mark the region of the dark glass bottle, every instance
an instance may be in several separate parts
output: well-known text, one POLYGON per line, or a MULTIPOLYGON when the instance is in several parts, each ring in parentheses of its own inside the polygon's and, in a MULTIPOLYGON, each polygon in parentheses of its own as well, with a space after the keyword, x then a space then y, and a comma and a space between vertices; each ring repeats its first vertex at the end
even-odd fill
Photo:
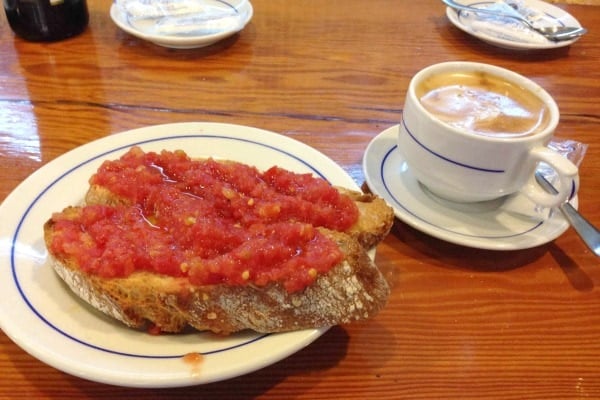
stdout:
POLYGON ((12 29, 18 36, 31 41, 56 41, 79 34, 86 28, 89 18, 86 0, 3 0, 7 18, 12 29))

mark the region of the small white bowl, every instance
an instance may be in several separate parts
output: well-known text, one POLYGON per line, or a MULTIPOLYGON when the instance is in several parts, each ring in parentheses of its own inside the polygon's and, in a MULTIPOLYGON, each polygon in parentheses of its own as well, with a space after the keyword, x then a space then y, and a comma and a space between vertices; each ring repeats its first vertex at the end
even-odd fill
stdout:
MULTIPOLYGON (((170 48, 183 49, 188 49, 206 47, 224 39, 242 30, 252 18, 253 14, 253 7, 249 1, 244 1, 238 6, 229 5, 238 17, 238 23, 224 26, 222 30, 211 31, 205 34, 166 34, 154 33, 149 29, 143 29, 144 23, 135 20, 131 18, 124 9, 117 4, 113 3, 110 10, 110 15, 113 21, 119 28, 132 35, 151 42, 157 45, 170 48)), ((222 4, 230 4, 223 1, 218 2, 222 4)))

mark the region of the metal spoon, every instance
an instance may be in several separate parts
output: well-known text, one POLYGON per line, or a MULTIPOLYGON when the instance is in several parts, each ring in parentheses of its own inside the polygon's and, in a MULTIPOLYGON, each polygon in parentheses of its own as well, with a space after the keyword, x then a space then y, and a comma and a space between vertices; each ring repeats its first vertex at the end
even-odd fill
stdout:
MULTIPOLYGON (((565 202, 558 207, 565 218, 577 232, 584 242, 596 255, 600 256, 600 231, 582 216, 569 202, 565 202)), ((554 187, 540 172, 536 172, 535 176, 537 181, 547 193, 555 194, 559 192, 554 187)))
POLYGON ((492 10, 485 8, 472 7, 458 3, 453 0, 442 0, 446 5, 455 9, 473 12, 483 14, 493 15, 516 20, 524 24, 531 29, 538 32, 550 40, 555 41, 560 41, 571 40, 581 36, 587 32, 587 29, 582 27, 564 26, 554 25, 556 26, 540 27, 534 25, 524 17, 519 15, 511 14, 496 10, 492 10))

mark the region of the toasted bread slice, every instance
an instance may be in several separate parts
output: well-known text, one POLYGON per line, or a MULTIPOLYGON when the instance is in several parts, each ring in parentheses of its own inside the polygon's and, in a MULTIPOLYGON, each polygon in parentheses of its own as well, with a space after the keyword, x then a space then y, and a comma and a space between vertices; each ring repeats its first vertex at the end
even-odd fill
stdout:
MULTIPOLYGON (((56 272, 76 294, 94 307, 132 327, 140 328, 150 324, 165 332, 178 332, 189 325, 197 329, 227 334, 248 328, 260 332, 277 332, 335 325, 372 317, 385 305, 389 292, 387 282, 366 252, 381 241, 389 233, 394 217, 391 208, 381 199, 373 195, 341 188, 335 189, 352 199, 358 210, 358 219, 351 227, 341 232, 324 228, 317 228, 320 233, 335 243, 343 255, 342 261, 326 272, 315 274, 310 284, 300 290, 292 290, 277 280, 258 285, 252 283, 238 284, 225 283, 195 284, 186 276, 174 276, 139 270, 122 277, 109 277, 95 274, 82 268, 75 259, 64 253, 52 252, 56 223, 52 217, 44 226, 44 237, 56 272)), ((85 204, 113 207, 138 206, 133 201, 115 194, 109 188, 93 183, 85 196, 85 204)), ((61 214, 68 219, 77 216, 82 207, 67 207, 61 214)), ((90 250, 81 242, 81 250, 86 254, 90 250)))
MULTIPOLYGON (((345 255, 344 261, 325 274, 318 277, 314 283, 302 291, 290 293, 280 284, 271 284, 265 287, 245 286, 235 286, 224 284, 201 286, 192 286, 186 278, 177 278, 146 272, 136 272, 125 278, 103 278, 83 272, 71 260, 53 258, 53 268, 75 293, 92 306, 134 328, 143 328, 149 322, 166 332, 179 332, 188 325, 200 330, 209 330, 223 335, 249 328, 258 332, 276 332, 330 326, 373 317, 385 305, 389 292, 388 283, 357 241, 342 232, 326 231, 326 235, 335 240, 345 255)), ((45 239, 48 246, 53 234, 53 223, 51 219, 44 225, 45 239)))

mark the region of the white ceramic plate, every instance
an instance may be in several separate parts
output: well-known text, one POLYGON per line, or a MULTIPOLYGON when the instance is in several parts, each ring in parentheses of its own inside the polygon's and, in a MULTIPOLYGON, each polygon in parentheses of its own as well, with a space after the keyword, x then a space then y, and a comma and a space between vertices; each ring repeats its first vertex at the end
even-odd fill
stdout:
MULTIPOLYGON (((500 47, 515 50, 550 49, 568 46, 580 38, 565 41, 554 42, 527 28, 519 22, 504 19, 491 22, 473 13, 455 10, 447 6, 446 13, 449 20, 458 28, 490 44, 500 47)), ((570 14, 558 7, 540 0, 522 0, 522 4, 527 8, 535 10, 543 14, 545 23, 566 26, 581 27, 580 23, 570 14)), ((457 0, 462 4, 475 7, 487 7, 494 1, 468 0, 457 0)))
POLYGON ((18 345, 38 359, 60 370, 85 379, 117 385, 136 387, 168 387, 194 385, 227 379, 257 370, 280 360, 308 345, 324 333, 326 328, 267 335, 248 332, 222 337, 207 333, 192 332, 183 334, 154 336, 128 328, 82 303, 57 277, 47 262, 47 253, 43 240, 42 226, 52 213, 82 201, 88 185, 87 180, 105 159, 116 159, 135 144, 147 151, 184 149, 191 157, 213 157, 240 161, 264 169, 276 164, 292 171, 311 173, 323 177, 335 185, 358 189, 351 177, 333 161, 313 148, 287 137, 259 129, 227 124, 201 123, 183 123, 148 127, 112 135, 79 147, 55 159, 28 177, 6 198, 0 208, 0 327, 18 345), (190 364, 182 357, 191 353, 201 353, 201 361, 190 364))
MULTIPOLYGON (((363 167, 367 184, 372 191, 386 200, 393 208, 397 217, 409 225, 425 233, 446 241, 470 247, 494 250, 512 250, 529 248, 544 244, 551 241, 563 233, 568 227, 568 223, 557 213, 550 213, 549 218, 543 219, 530 217, 529 210, 505 209, 501 207, 482 207, 472 206, 461 208, 451 206, 430 194, 421 186, 411 172, 397 148, 397 140, 398 126, 394 126, 382 132, 369 143, 364 156, 363 167)), ((570 201, 577 208, 577 197, 570 201)))
MULTIPOLYGON (((224 39, 242 30, 252 18, 253 14, 253 8, 250 1, 244 1, 238 8, 234 8, 239 16, 239 24, 232 28, 209 34, 194 36, 166 35, 160 35, 147 33, 137 28, 132 21, 128 20, 126 13, 121 10, 116 4, 112 4, 110 10, 110 15, 113 21, 119 28, 132 35, 151 42, 160 46, 171 48, 186 49, 206 47, 224 39)), ((228 4, 226 1, 219 0, 220 3, 228 4)))

